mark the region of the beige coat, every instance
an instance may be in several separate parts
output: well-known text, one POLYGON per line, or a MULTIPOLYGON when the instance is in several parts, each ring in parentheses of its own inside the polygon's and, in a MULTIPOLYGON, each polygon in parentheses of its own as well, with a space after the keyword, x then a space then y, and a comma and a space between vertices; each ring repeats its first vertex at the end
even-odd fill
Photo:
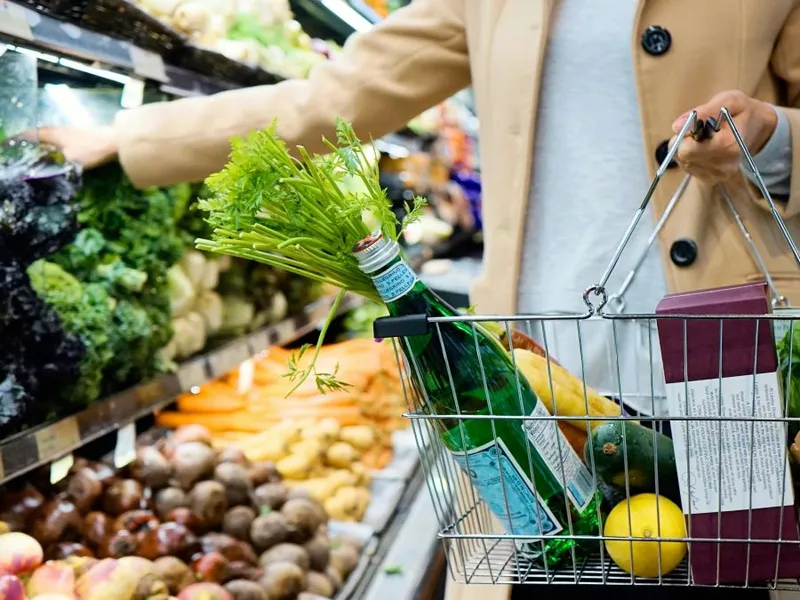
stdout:
MULTIPOLYGON (((202 178, 224 165, 230 136, 268 125, 277 116, 280 134, 290 143, 320 150, 320 136, 331 136, 336 116, 352 121, 360 134, 379 136, 401 127, 417 114, 471 83, 474 89, 480 123, 485 239, 485 275, 472 286, 473 300, 482 314, 512 313, 515 309, 524 224, 529 201, 529 181, 540 75, 553 0, 415 0, 410 7, 397 13, 369 33, 352 37, 341 58, 316 68, 308 81, 295 81, 121 112, 116 122, 122 163, 136 184, 147 185, 202 178)), ((755 97, 786 107, 794 146, 794 173, 800 173, 800 94, 800 2, 793 0, 640 0, 631 39, 649 170, 655 171, 654 149, 671 135, 670 124, 679 115, 724 90, 738 88, 755 97), (654 57, 644 52, 639 42, 643 31, 652 24, 668 28, 673 44, 665 55, 654 57)), ((688 290, 763 279, 740 234, 721 200, 700 182, 692 183, 662 232, 660 239, 670 290, 688 290), (697 240, 699 257, 691 267, 679 269, 667 257, 671 242, 684 236, 697 240)), ((800 303, 800 274, 755 190, 741 181, 728 187, 782 292, 800 303)), ((794 176, 784 212, 796 240, 800 238, 800 176, 794 176)), ((682 175, 676 169, 669 172, 652 201, 659 215, 682 175)), ((451 591, 453 599, 506 597, 507 590, 472 586, 451 591)), ((586 202, 612 202, 614 198, 587 198, 586 202)), ((614 152, 614 146, 597 151, 614 152)))

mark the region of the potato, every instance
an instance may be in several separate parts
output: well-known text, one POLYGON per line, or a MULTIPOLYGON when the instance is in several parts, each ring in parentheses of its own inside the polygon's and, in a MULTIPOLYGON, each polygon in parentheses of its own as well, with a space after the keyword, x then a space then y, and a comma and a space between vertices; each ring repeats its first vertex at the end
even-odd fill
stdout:
POLYGON ((244 450, 245 455, 247 459, 254 463, 269 461, 274 463, 287 456, 288 450, 288 445, 284 439, 280 438, 271 438, 254 447, 249 447, 244 450))
POLYGON ((336 490, 344 486, 354 486, 358 484, 359 476, 351 470, 345 469, 337 469, 330 474, 328 478, 336 490))
POLYGON ((365 451, 373 447, 376 443, 377 437, 373 428, 368 425, 362 425, 358 426, 351 426, 343 427, 340 432, 339 438, 342 442, 346 442, 358 450, 365 451))
POLYGON ((246 580, 233 580, 222 586, 230 593, 234 600, 269 600, 267 593, 258 583, 246 580))
POLYGON ((317 439, 304 439, 291 445, 289 448, 290 454, 297 454, 306 456, 315 461, 323 457, 327 449, 327 446, 317 439))
POLYGON ((257 517, 253 522, 250 531, 250 538, 253 545, 257 551, 262 552, 277 544, 284 542, 288 539, 291 530, 283 514, 279 512, 273 512, 257 517))
POLYGON ((316 502, 312 500, 298 499, 293 499, 286 502, 281 510, 289 530, 289 538, 294 541, 302 543, 310 539, 317 531, 320 526, 327 521, 326 517, 321 506, 316 502))
POLYGON ((298 595, 296 600, 331 600, 330 598, 309 592, 305 591, 307 592, 302 592, 298 595))
POLYGON ((329 465, 340 468, 348 468, 354 462, 360 458, 360 453, 351 445, 345 442, 336 442, 329 447, 326 453, 326 460, 329 465))
POLYGON ((350 486, 344 486, 339 489, 333 497, 325 501, 324 506, 326 511, 331 518, 338 520, 343 520, 347 521, 360 520, 367 508, 370 500, 369 493, 365 488, 350 486))
POLYGON ((292 489, 301 490, 307 493, 305 497, 314 501, 321 503, 327 498, 331 497, 335 494, 336 488, 335 484, 327 478, 315 478, 297 483, 292 489))
POLYGON ((315 571, 322 573, 328 566, 330 558, 330 541, 327 536, 317 533, 317 535, 306 543, 304 547, 310 559, 310 568, 315 571))
POLYGON ((335 593, 334 585, 332 583, 324 574, 313 571, 307 572, 307 586, 306 591, 327 598, 332 598, 335 593))
POLYGON ((289 543, 282 543, 274 546, 262 554, 259 559, 259 563, 262 567, 266 567, 270 564, 278 562, 291 562, 299 566, 305 571, 310 570, 311 562, 309 552, 302 546, 289 543))
POLYGON ((299 454, 292 454, 277 461, 276 468, 283 478, 288 479, 300 480, 307 479, 314 465, 314 461, 310 457, 299 454))
POLYGON ((341 545, 331 550, 330 555, 330 564, 341 576, 343 580, 347 578, 357 566, 359 559, 359 554, 351 546, 341 545))
POLYGON ((268 507, 273 510, 279 510, 287 500, 289 491, 287 487, 284 483, 268 483, 258 486, 254 491, 254 502, 259 507, 268 507))
POLYGON ((250 541, 250 533, 252 525, 256 518, 256 511, 248 506, 237 506, 228 510, 223 519, 223 532, 235 538, 245 541, 250 541))
POLYGON ((341 427, 338 421, 332 418, 325 418, 302 429, 301 434, 302 439, 316 439, 328 444, 334 442, 339 436, 341 427))
POLYGON ((336 593, 342 588, 343 584, 343 579, 340 573, 330 564, 325 571, 325 575, 329 580, 333 586, 336 593))
POLYGON ((306 575, 300 567, 293 563, 289 562, 278 562, 270 564, 266 567, 264 575, 260 581, 260 583, 266 591, 270 600, 291 600, 304 590, 307 584, 307 580, 306 575))

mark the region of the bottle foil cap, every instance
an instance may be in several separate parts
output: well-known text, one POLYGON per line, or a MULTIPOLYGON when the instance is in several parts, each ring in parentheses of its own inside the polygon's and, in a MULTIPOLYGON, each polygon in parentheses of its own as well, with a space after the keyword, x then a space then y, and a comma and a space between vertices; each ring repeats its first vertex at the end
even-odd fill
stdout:
POLYGON ((354 255, 359 264, 359 266, 364 273, 369 274, 379 270, 399 255, 400 246, 396 241, 386 239, 380 231, 376 231, 371 234, 356 244, 354 248, 354 255))

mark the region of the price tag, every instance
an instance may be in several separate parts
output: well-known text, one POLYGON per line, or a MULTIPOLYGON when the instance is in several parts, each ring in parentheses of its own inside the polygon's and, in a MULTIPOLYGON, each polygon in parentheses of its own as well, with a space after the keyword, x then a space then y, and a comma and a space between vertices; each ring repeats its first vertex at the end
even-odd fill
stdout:
POLYGON ((130 423, 118 430, 117 441, 114 452, 114 466, 119 469, 126 466, 135 460, 136 456, 136 428, 135 423, 130 423))
POLYGON ((143 103, 144 99, 145 83, 143 80, 134 77, 130 77, 124 85, 120 102, 121 107, 126 109, 140 107, 143 103))
POLYGON ((0 0, 0 32, 4 33, 10 36, 26 40, 33 40, 34 38, 30 25, 27 19, 26 11, 21 7, 6 1, 0 0))
POLYGON ((64 455, 80 445, 80 436, 78 424, 75 418, 71 417, 55 423, 35 433, 35 437, 39 459, 43 461, 51 460, 56 457, 64 455))
POLYGON ((3 481, 5 478, 5 473, 3 460, 2 456, 2 452, 0 450, 0 481, 3 481))
POLYGON ((50 483, 55 484, 63 480, 68 474, 74 463, 74 458, 71 453, 51 463, 50 470, 50 483))
POLYGON ((211 358, 212 372, 214 377, 220 377, 228 373, 242 363, 250 358, 250 353, 246 343, 238 342, 222 349, 211 358))
POLYGON ((205 361, 205 359, 200 358, 181 365, 177 374, 181 390, 188 391, 194 387, 199 386, 206 382, 208 378, 205 361))
POLYGON ((135 46, 130 46, 130 55, 134 70, 137 75, 147 78, 162 82, 167 82, 168 80, 163 60, 160 55, 153 52, 142 49, 135 46))
MULTIPOLYGON (((800 322, 793 320, 776 320, 772 322, 774 335, 776 344, 784 339, 794 322, 794 330, 800 329, 800 322)), ((784 317, 788 316, 792 317, 797 316, 800 321, 800 308, 794 307, 777 307, 773 309, 773 313, 784 317)), ((796 348, 792 345, 792 353, 800 352, 800 347, 796 348)))
POLYGON ((252 388, 254 378, 255 364, 253 359, 247 359, 239 365, 238 374, 237 390, 239 394, 244 394, 250 391, 252 388))

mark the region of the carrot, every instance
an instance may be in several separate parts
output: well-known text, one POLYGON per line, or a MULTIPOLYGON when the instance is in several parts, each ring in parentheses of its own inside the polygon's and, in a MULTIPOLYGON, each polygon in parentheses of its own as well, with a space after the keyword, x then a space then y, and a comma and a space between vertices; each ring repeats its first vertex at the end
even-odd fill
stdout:
POLYGON ((231 413, 201 413, 167 412, 160 414, 157 418, 157 423, 161 426, 173 428, 191 424, 203 425, 213 432, 226 431, 262 432, 274 424, 289 419, 316 419, 333 418, 343 425, 364 424, 364 419, 359 409, 354 406, 342 406, 340 407, 296 407, 277 410, 263 409, 251 411, 242 411, 231 413))
POLYGON ((185 394, 179 397, 177 401, 179 412, 218 413, 232 413, 246 408, 245 398, 231 393, 224 393, 204 392, 202 390, 200 394, 185 394))
POLYGON ((266 418, 245 413, 222 413, 218 414, 208 413, 196 413, 166 412, 160 414, 156 420, 158 425, 174 429, 185 425, 196 424, 205 426, 211 432, 238 431, 261 432, 273 424, 277 419, 266 418))
POLYGON ((254 396, 249 399, 248 405, 248 409, 252 410, 260 408, 265 408, 268 410, 292 410, 298 408, 325 407, 350 406, 355 406, 358 402, 358 398, 352 394, 347 392, 332 392, 327 394, 321 395, 298 398, 291 397, 287 398, 279 397, 280 398, 259 396, 254 396))
POLYGON ((379 446, 365 453, 360 462, 369 469, 380 470, 384 469, 391 461, 393 454, 391 449, 387 447, 381 447, 379 446))

